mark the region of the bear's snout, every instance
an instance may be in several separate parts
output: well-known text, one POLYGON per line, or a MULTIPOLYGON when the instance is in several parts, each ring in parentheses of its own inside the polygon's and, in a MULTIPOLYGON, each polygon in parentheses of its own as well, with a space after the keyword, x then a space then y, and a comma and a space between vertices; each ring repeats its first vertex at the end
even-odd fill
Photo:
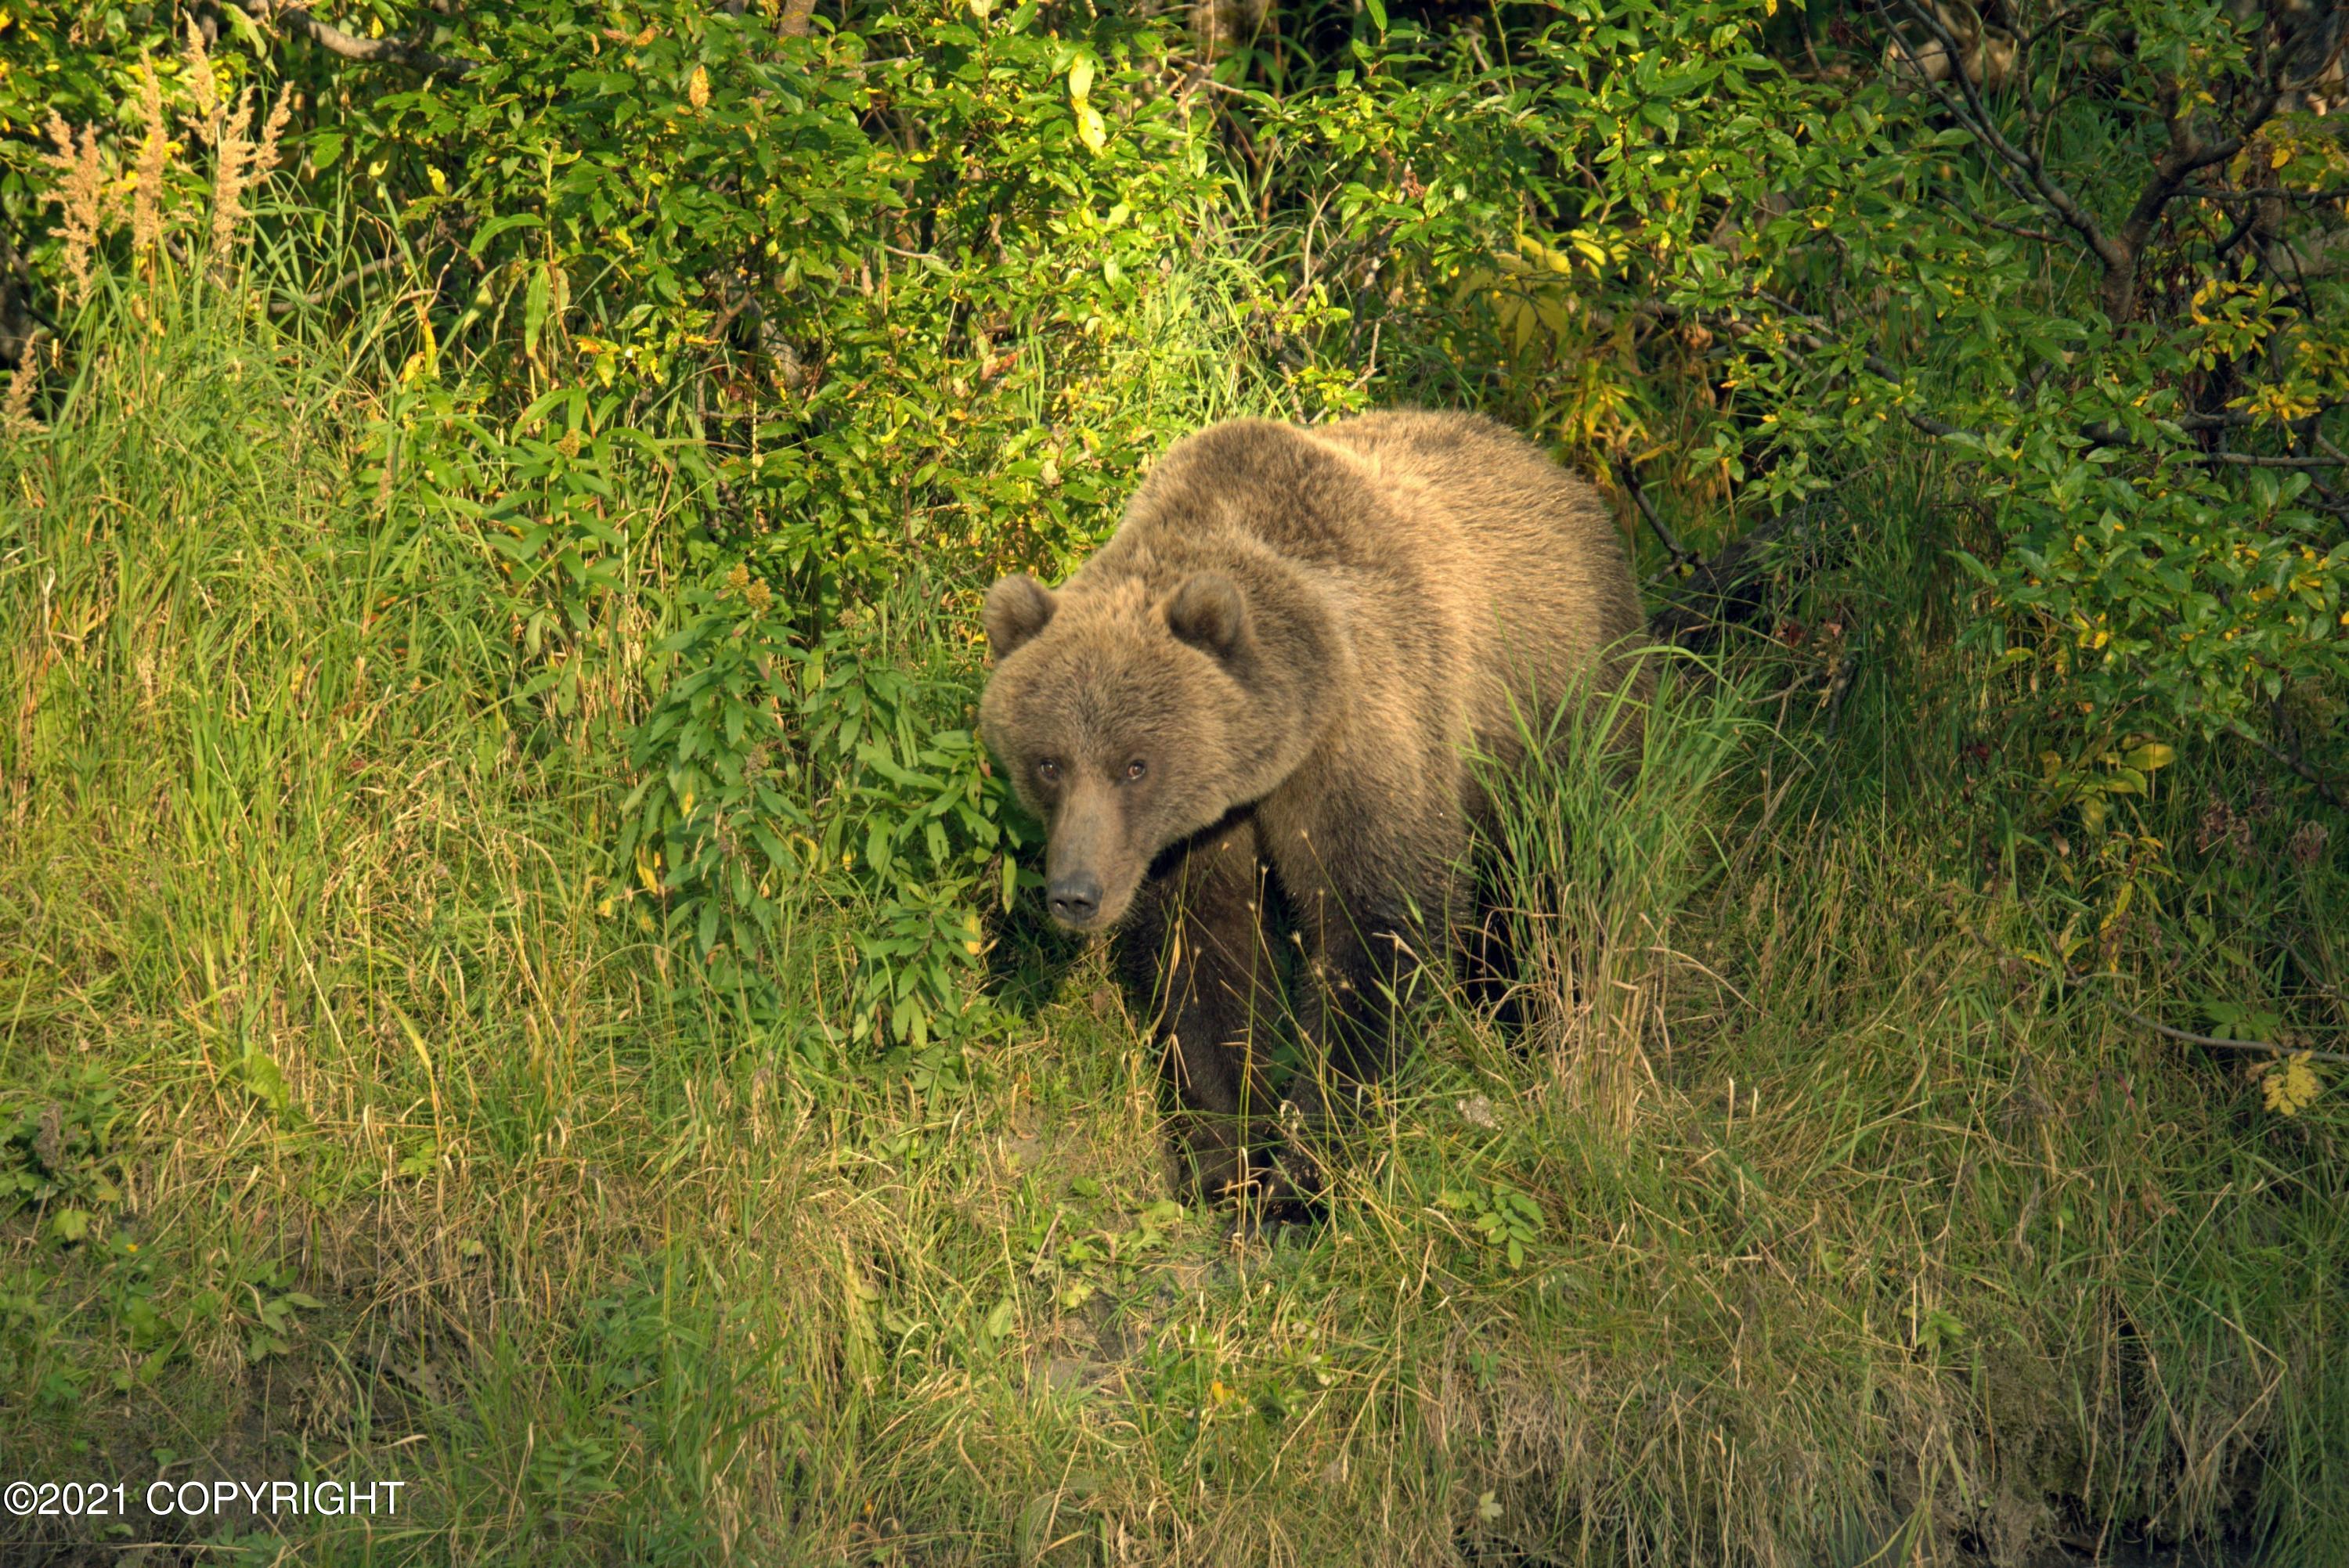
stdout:
POLYGON ((1053 920, 1067 930, 1091 934, 1104 932, 1124 915, 1143 868, 1135 859, 1132 841, 1135 825, 1129 820, 1126 802, 1113 787, 1086 768, 1076 768, 1052 819, 1047 847, 1046 903, 1053 920))
POLYGON ((1077 872, 1054 879, 1048 890, 1048 902, 1053 916, 1062 924, 1076 929, 1086 929, 1096 923, 1101 912, 1102 890, 1098 878, 1087 872, 1077 872))

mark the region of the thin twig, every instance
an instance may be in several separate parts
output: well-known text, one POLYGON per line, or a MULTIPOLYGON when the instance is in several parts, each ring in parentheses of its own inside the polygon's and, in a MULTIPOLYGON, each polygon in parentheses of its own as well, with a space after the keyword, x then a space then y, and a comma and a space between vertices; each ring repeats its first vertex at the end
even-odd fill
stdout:
POLYGON ((1976 214, 1976 221, 1992 229, 2037 242, 2053 245, 2064 242, 2060 236, 2037 229, 2033 229, 1976 214))
MULTIPOLYGON (((2159 1023, 2132 1009, 2103 989, 2095 994, 2127 1019, 2168 1038, 2208 1047, 2264 1052, 2275 1055, 2298 1056, 2332 1063, 2349 1064, 2349 1054, 2261 1041, 2232 1040, 2194 1033, 2159 1023)), ((2127 977, 2118 972, 2075 972, 2056 938, 2034 907, 2023 906, 2049 945, 2049 962, 2058 980, 2068 986, 2127 977)), ((1993 951, 2002 951, 1981 934, 1975 933, 1976 939, 1993 951)))
POLYGON ((2061 26, 2085 10, 2091 9, 2097 0, 2078 0, 2074 4, 2066 5, 2051 14, 2039 26, 2021 34, 2018 38, 2018 56, 2024 54, 2061 26))
POLYGON ((2319 796, 2335 810, 2349 815, 2349 792, 2340 784, 2327 778, 2307 761, 2297 747, 2289 751, 2238 725, 2234 732, 2243 738, 2250 739, 2273 758, 2314 788, 2319 796))
POLYGON ((2320 202, 2349 201, 2349 187, 2333 187, 2311 191, 2298 191, 2277 188, 2234 190, 2188 184, 2180 186, 2176 193, 2179 196, 2225 201, 2261 201, 2270 200, 2320 202))
POLYGON ((1616 458, 1612 463, 1618 480, 1630 495, 1638 510, 1671 554, 1676 566, 1694 559, 1692 553, 1684 549, 1648 499, 1630 461, 1626 458, 1616 458))
POLYGON ((2250 454, 2214 451, 2210 452, 2178 454, 2188 462, 2280 469, 2329 469, 2342 466, 2343 459, 2336 457, 2302 457, 2284 455, 2250 454))
POLYGON ((396 265, 400 258, 387 256, 368 262, 337 278, 317 292, 274 301, 270 307, 272 315, 284 315, 304 306, 315 307, 322 304, 346 288, 396 265))
POLYGON ((2276 1055, 2302 1057, 2313 1060, 2349 1065, 2349 1053, 2315 1049, 2265 1041, 2227 1039, 2184 1030, 2162 1024, 2136 1012, 2107 994, 2102 999, 2126 1018, 2161 1036, 2185 1043, 2216 1048, 2263 1052, 2276 1055))

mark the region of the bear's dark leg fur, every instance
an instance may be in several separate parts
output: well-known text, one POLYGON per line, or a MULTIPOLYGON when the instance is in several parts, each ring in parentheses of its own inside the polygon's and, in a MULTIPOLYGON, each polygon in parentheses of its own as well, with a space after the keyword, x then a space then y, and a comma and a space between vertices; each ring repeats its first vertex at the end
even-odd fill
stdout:
POLYGON ((1273 954, 1262 933, 1265 880, 1253 822, 1243 814, 1218 825, 1167 855, 1140 893, 1119 947, 1127 988, 1143 998, 1154 1017, 1178 1151, 1188 1161, 1202 1197, 1207 1200, 1246 1190, 1264 1161, 1250 1150, 1261 1149, 1275 1105, 1265 1067, 1280 1002, 1273 954))
MULTIPOLYGON (((1299 901, 1312 913, 1305 923, 1312 946, 1307 974, 1312 995, 1311 1059, 1285 1091, 1282 1119, 1291 1136, 1278 1159, 1288 1187, 1307 1198, 1319 1198, 1324 1187, 1318 1150, 1331 1130, 1333 1107, 1340 1110, 1394 1068, 1407 1052, 1401 1032, 1422 975, 1441 972, 1445 954, 1430 949, 1431 926, 1399 909, 1394 900, 1324 885, 1299 901)), ((1434 890, 1425 906, 1436 917, 1432 929, 1442 933, 1453 889, 1434 890)))

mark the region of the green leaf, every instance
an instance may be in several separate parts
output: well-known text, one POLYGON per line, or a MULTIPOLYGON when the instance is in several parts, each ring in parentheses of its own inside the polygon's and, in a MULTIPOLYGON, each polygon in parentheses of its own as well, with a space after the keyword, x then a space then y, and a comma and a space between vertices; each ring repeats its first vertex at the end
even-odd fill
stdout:
POLYGON ((289 1109, 289 1095, 281 1069, 272 1056, 257 1049, 248 1049, 240 1065, 240 1071, 245 1087, 274 1113, 282 1116, 289 1109))
POLYGON ((523 328, 523 341, 526 352, 535 354, 550 310, 551 290, 549 271, 542 265, 532 272, 526 290, 523 328))
POLYGON ((259 58, 266 60, 270 54, 270 45, 252 17, 235 5, 222 7, 221 15, 230 23, 241 41, 259 58))
POLYGON ((696 941, 700 954, 706 958, 715 948, 720 909, 715 898, 703 898, 696 930, 696 941))
MULTIPOLYGON (((502 214, 481 224, 467 246, 469 253, 478 260, 483 255, 492 241, 502 233, 520 228, 543 227, 543 219, 537 213, 525 211, 502 214)), ((338 135, 334 139, 339 144, 341 139, 338 135)))

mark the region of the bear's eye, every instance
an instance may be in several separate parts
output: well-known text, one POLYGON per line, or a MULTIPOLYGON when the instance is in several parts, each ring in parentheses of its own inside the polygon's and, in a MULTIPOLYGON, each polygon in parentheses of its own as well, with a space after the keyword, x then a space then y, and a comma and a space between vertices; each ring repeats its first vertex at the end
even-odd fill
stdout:
POLYGON ((1139 780, 1146 772, 1145 763, 1138 758, 1130 762, 1125 768, 1123 776, 1125 780, 1129 782, 1139 780))
POLYGON ((1049 782, 1057 780, 1061 767, 1056 758, 1046 758, 1039 760, 1036 766, 1039 776, 1044 780, 1049 782))

